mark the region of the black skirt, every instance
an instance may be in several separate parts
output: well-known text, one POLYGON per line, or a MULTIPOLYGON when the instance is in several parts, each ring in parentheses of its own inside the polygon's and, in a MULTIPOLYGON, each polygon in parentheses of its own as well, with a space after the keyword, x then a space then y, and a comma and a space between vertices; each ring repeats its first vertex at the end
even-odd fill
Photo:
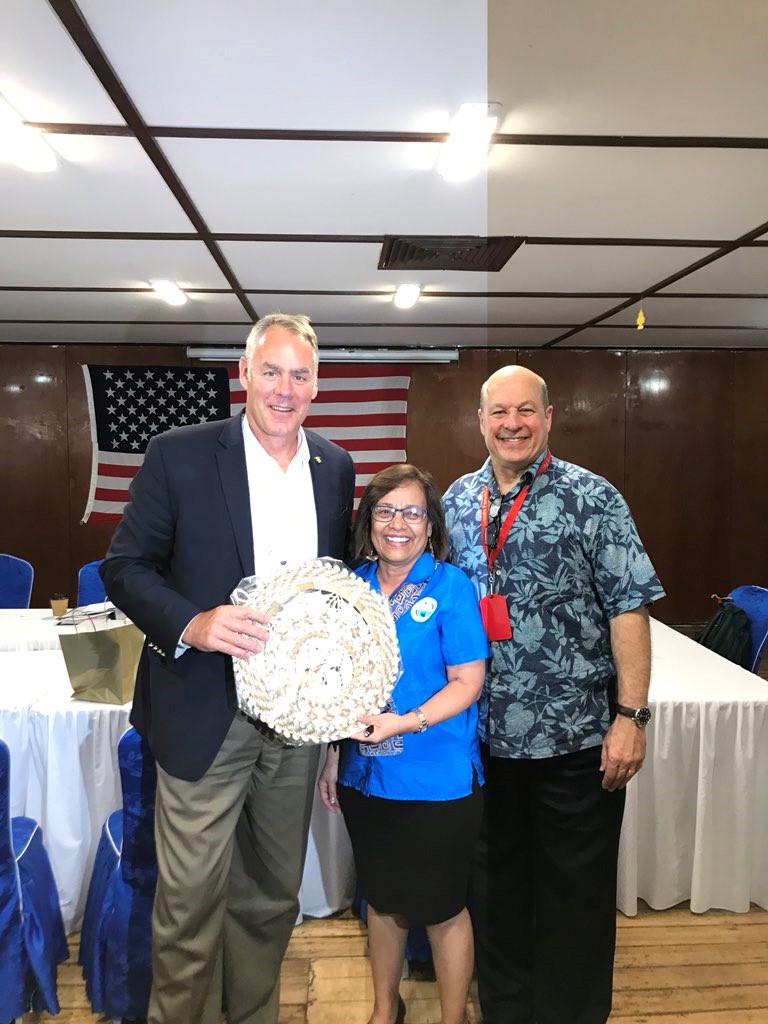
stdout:
POLYGON ((449 801, 419 801, 393 800, 364 795, 350 787, 338 786, 338 795, 351 841, 361 895, 378 913, 403 915, 411 924, 437 924, 455 917, 467 904, 468 884, 472 856, 481 821, 483 797, 481 787, 475 786, 469 796, 449 801))

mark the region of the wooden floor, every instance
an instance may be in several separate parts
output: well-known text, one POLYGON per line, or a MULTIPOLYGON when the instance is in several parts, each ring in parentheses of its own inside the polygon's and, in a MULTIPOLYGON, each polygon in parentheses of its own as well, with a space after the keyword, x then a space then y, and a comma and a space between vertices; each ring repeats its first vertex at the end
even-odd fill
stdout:
MULTIPOLYGON (((643 909, 634 920, 618 915, 618 939, 613 1024, 768 1024, 768 911, 755 908, 747 915, 716 911, 694 916, 685 906, 659 912, 643 909)), ((357 919, 344 915, 334 918, 306 922, 295 930, 283 968, 280 1024, 366 1024, 372 997, 364 928, 357 919)), ((90 1013, 76 962, 76 935, 70 962, 60 969, 59 990, 62 1012, 56 1019, 44 1014, 28 1014, 23 1022, 59 1021, 63 1024, 95 1024, 103 1019, 90 1013)), ((400 988, 408 1009, 407 1024, 432 1024, 440 1019, 435 983, 410 978, 400 988)), ((481 1021, 474 991, 467 1011, 470 1024, 481 1021)))

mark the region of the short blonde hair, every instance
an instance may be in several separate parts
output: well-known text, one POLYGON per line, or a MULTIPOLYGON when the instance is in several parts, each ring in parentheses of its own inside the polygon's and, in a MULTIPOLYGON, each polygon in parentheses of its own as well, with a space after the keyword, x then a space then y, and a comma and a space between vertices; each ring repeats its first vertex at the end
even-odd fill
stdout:
POLYGON ((316 376, 319 359, 319 348, 316 334, 311 325, 309 317, 305 315, 294 315, 278 313, 271 313, 259 319, 254 325, 249 333, 246 343, 245 350, 246 363, 250 363, 255 350, 261 340, 268 329, 274 326, 280 326, 309 343, 313 351, 314 372, 316 376))

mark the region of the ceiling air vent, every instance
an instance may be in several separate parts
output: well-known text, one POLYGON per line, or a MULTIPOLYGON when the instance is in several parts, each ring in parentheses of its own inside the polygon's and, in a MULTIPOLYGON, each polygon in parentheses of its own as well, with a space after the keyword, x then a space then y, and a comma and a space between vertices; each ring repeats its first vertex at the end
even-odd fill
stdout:
POLYGON ((466 236, 434 236, 430 237, 408 236, 401 237, 385 236, 378 266, 380 270, 442 270, 491 272, 499 271, 524 241, 524 236, 496 236, 488 237, 466 236))

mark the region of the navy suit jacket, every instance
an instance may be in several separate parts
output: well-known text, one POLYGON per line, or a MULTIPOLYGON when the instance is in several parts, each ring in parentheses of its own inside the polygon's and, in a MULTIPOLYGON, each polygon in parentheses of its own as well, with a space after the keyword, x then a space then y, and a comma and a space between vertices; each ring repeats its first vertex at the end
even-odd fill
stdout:
MULTIPOLYGON (((236 711, 232 657, 190 649, 177 659, 173 658, 180 636, 195 614, 227 602, 240 579, 255 572, 249 493, 241 421, 238 417, 172 430, 153 439, 130 489, 130 501, 115 532, 101 571, 109 598, 147 635, 139 665, 131 721, 147 739, 157 761, 171 775, 192 781, 202 777, 219 751, 236 711)), ((318 555, 342 559, 346 551, 354 497, 354 466, 348 453, 310 430, 306 430, 318 527, 318 555)))

